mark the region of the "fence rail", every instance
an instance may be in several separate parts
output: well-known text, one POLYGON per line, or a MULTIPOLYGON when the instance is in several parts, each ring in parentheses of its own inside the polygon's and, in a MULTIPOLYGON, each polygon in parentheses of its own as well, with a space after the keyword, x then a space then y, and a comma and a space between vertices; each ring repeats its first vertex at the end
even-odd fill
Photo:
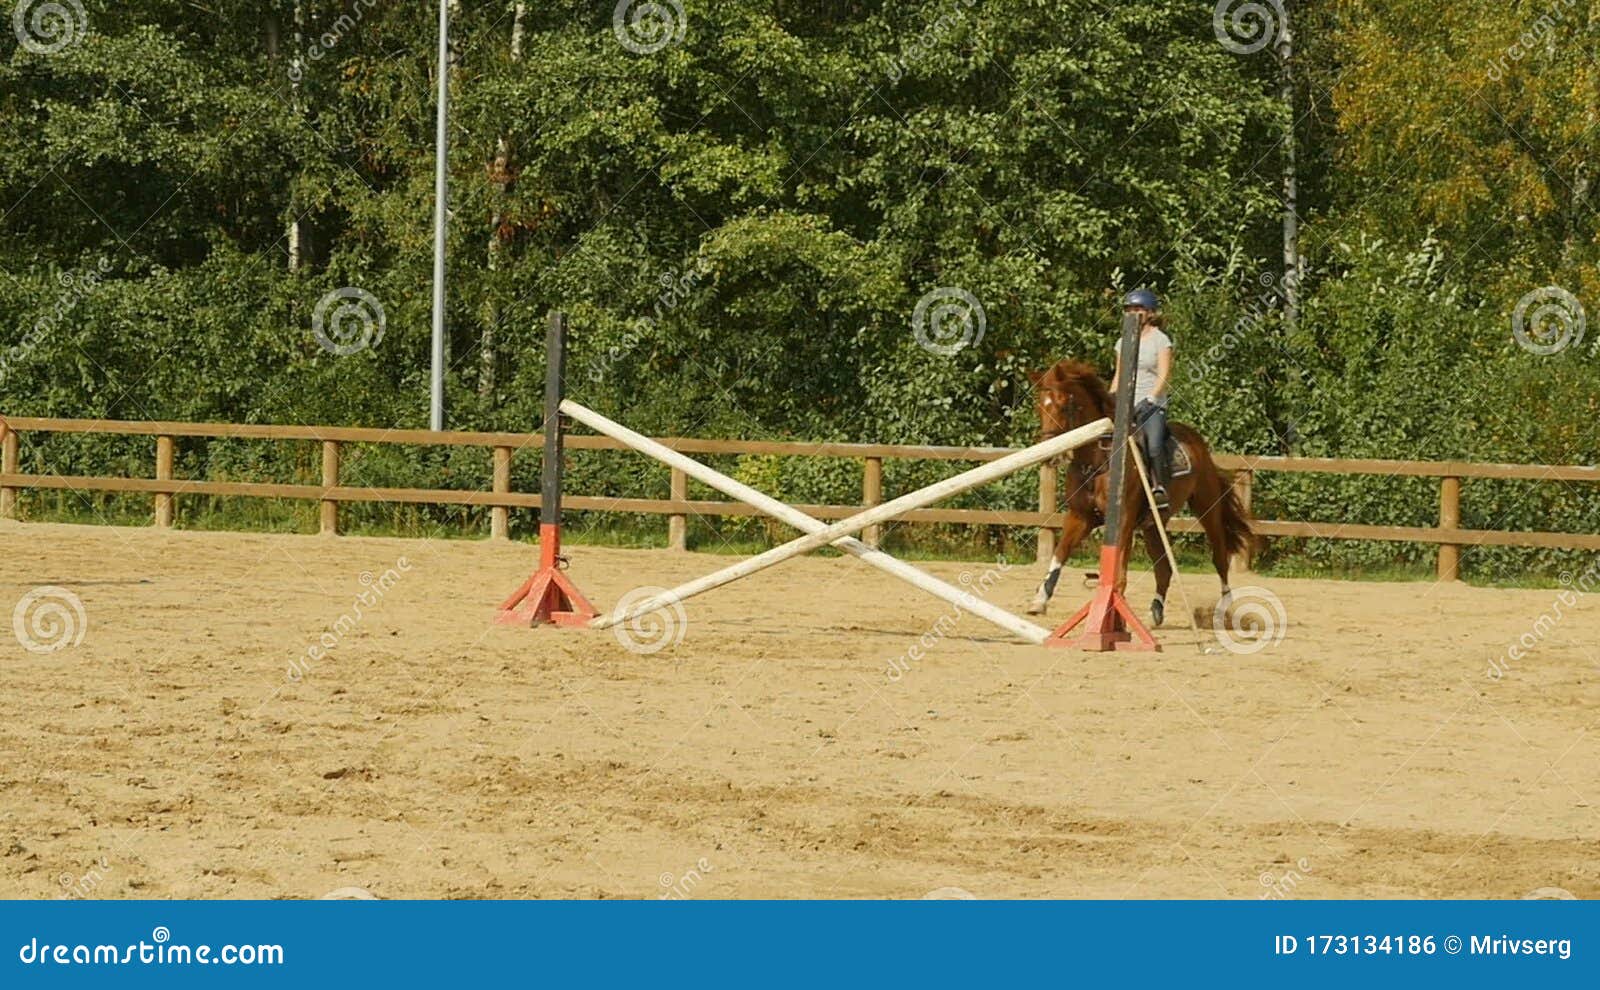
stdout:
MULTIPOLYGON (((510 510, 539 508, 540 495, 511 490, 511 464, 518 451, 542 449, 540 434, 380 429, 314 426, 121 421, 0 416, 0 518, 14 518, 20 490, 33 489, 152 494, 155 526, 172 527, 177 496, 191 495, 296 499, 318 502, 320 532, 337 535, 341 502, 374 502, 482 506, 491 508, 491 537, 508 538, 510 510), (468 446, 493 450, 490 490, 462 490, 356 487, 340 485, 341 446, 348 443, 389 443, 424 446, 468 446), (175 449, 178 438, 291 440, 322 443, 321 485, 208 481, 174 478, 175 449), (155 436, 154 478, 139 478, 20 474, 20 435, 30 432, 155 436)), ((1253 525, 1259 536, 1414 542, 1439 545, 1438 574, 1441 580, 1459 579, 1461 548, 1476 545, 1600 550, 1600 534, 1461 529, 1459 500, 1464 479, 1582 482, 1600 482, 1600 467, 1226 455, 1215 456, 1248 509, 1256 473, 1267 472, 1424 477, 1440 480, 1439 524, 1433 527, 1376 526, 1328 522, 1257 520, 1253 525)), ((861 504, 796 506, 819 519, 841 519, 881 502, 884 459, 989 462, 1013 452, 1013 448, 661 438, 660 442, 681 453, 824 457, 862 461, 861 504)), ((686 477, 673 470, 668 500, 565 495, 562 504, 576 510, 668 515, 668 546, 685 548, 688 516, 752 516, 761 514, 743 503, 688 499, 686 477)), ((921 509, 898 518, 904 522, 1037 527, 1040 560, 1051 555, 1058 516, 1058 474, 1053 464, 1040 467, 1036 510, 921 509)), ((568 449, 627 450, 611 438, 568 434, 564 440, 568 449)), ((1175 532, 1200 533, 1197 519, 1177 516, 1171 526, 1175 532)), ((869 529, 863 539, 875 546, 882 533, 869 529)))

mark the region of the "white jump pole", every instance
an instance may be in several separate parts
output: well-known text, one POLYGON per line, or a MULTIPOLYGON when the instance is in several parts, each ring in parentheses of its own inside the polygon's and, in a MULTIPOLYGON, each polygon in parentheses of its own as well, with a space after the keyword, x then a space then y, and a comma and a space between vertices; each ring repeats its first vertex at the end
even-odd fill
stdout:
MULTIPOLYGON (((626 611, 618 610, 593 620, 590 627, 606 628, 682 601, 821 547, 858 531, 1063 454, 1108 432, 1112 425, 1110 419, 1102 419, 869 509, 760 554, 641 602, 626 611)), ((562 411, 575 416, 574 410, 583 408, 569 401, 562 402, 562 411)))
MULTIPOLYGON (((561 410, 574 419, 676 469, 716 490, 746 503, 806 533, 814 533, 826 528, 826 524, 786 504, 576 403, 567 402, 561 410)), ((833 542, 833 546, 942 600, 990 622, 1030 642, 1043 643, 1052 631, 1014 615, 866 544, 855 538, 847 536, 833 542)))

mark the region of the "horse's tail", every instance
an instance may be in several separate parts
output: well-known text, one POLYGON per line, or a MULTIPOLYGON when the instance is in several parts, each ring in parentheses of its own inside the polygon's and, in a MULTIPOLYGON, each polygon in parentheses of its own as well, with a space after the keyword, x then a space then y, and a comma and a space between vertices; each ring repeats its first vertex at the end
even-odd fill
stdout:
MULTIPOLYGON (((1208 476, 1217 487, 1216 507, 1220 514, 1223 532, 1223 543, 1230 557, 1252 549, 1255 539, 1249 516, 1229 478, 1216 466, 1208 443, 1198 432, 1186 424, 1175 423, 1170 426, 1173 433, 1188 449, 1196 478, 1203 479, 1208 476)), ((1206 507, 1199 515, 1209 515, 1210 509, 1206 507)))
POLYGON ((1227 478, 1217 471, 1217 477, 1222 493, 1219 503, 1225 545, 1230 555, 1240 554, 1250 548, 1254 540, 1254 536, 1249 517, 1240 500, 1236 490, 1227 478))

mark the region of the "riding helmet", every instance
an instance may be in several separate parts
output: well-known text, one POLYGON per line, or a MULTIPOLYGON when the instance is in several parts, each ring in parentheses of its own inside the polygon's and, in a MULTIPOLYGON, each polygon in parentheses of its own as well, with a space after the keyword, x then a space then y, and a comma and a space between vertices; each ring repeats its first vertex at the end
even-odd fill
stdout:
POLYGON ((1123 308, 1142 307, 1152 312, 1160 311, 1160 302, 1155 293, 1147 289, 1134 289, 1126 295, 1123 301, 1123 308))

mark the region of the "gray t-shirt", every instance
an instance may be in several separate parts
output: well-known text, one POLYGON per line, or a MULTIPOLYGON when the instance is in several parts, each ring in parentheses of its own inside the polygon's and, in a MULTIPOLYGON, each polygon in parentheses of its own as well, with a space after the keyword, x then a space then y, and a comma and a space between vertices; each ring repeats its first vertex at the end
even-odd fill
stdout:
POLYGON ((1163 408, 1167 407, 1169 395, 1153 398, 1158 376, 1158 362, 1161 352, 1172 349, 1173 344, 1170 338, 1161 329, 1154 329, 1141 338, 1134 396, 1135 405, 1149 398, 1157 405, 1163 408))

